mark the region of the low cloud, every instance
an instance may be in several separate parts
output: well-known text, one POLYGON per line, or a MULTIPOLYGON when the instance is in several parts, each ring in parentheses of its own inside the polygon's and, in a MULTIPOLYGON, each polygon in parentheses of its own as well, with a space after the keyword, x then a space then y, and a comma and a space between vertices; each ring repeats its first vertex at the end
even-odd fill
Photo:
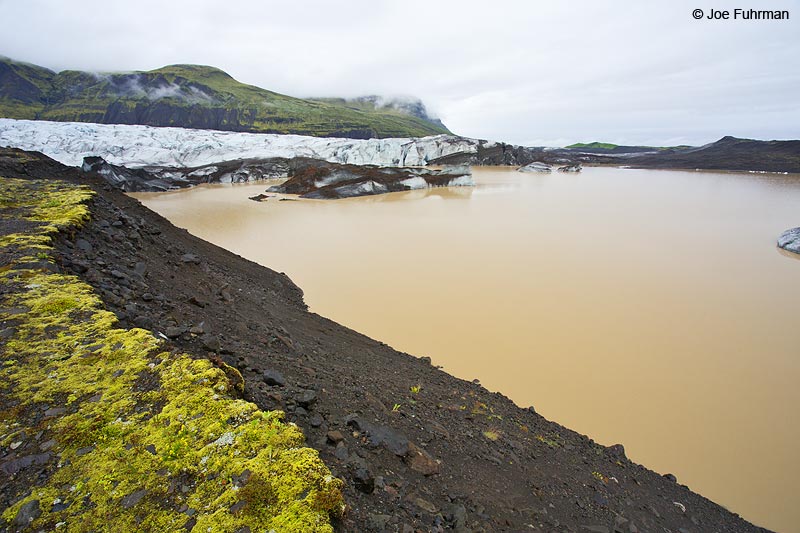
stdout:
POLYGON ((151 101, 169 98, 174 98, 193 104, 212 103, 216 100, 210 95, 195 86, 181 86, 175 83, 153 83, 143 75, 131 75, 122 75, 121 83, 115 76, 111 78, 120 95, 136 98, 146 98, 151 101))

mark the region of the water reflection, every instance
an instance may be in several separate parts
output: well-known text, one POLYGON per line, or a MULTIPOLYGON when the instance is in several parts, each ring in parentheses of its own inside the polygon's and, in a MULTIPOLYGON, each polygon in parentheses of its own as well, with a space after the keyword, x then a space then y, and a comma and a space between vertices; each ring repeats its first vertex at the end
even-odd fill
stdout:
MULTIPOLYGON (((354 201, 360 203, 373 203, 400 202, 415 201, 427 199, 456 200, 462 200, 469 199, 474 192, 474 187, 438 187, 434 188, 419 189, 401 192, 347 199, 344 201, 354 201)), ((318 200, 324 202, 330 202, 327 200, 318 200)))
POLYGON ((779 254, 792 259, 795 260, 800 260, 800 254, 795 253, 791 252, 788 251, 778 247, 776 247, 776 249, 779 254))

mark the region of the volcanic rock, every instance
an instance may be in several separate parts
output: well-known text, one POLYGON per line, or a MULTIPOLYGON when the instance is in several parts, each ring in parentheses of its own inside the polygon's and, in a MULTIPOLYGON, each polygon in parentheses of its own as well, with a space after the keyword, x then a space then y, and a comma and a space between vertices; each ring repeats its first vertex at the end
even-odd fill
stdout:
POLYGON ((314 161, 297 162, 292 177, 283 184, 270 187, 269 192, 297 194, 303 198, 326 199, 334 199, 445 186, 474 185, 469 167, 460 166, 450 167, 440 170, 417 168, 381 167, 368 165, 362 166, 314 161))

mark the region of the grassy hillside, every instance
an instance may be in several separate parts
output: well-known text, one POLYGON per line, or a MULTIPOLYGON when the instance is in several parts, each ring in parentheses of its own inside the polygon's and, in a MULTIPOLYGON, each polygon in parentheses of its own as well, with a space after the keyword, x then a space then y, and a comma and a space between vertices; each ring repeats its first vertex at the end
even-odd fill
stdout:
POLYGON ((618 145, 610 143, 594 142, 589 143, 577 143, 564 147, 571 149, 583 149, 587 148, 592 149, 608 150, 612 150, 618 146, 618 145))
POLYGON ((355 98, 313 98, 312 101, 327 103, 345 107, 364 112, 377 112, 385 114, 391 114, 417 117, 427 122, 440 127, 445 130, 447 129, 441 120, 430 115, 426 107, 422 101, 416 98, 408 97, 393 97, 387 98, 377 95, 369 95, 355 98))
POLYGON ((567 149, 593 153, 602 153, 606 152, 623 153, 648 152, 691 148, 685 145, 666 147, 644 146, 630 146, 599 142, 595 141, 590 143, 577 143, 564 147, 567 149))
POLYGON ((357 107, 333 99, 325 101, 299 99, 238 82, 226 73, 214 67, 195 65, 174 65, 144 72, 116 73, 92 73, 68 70, 57 73, 44 68, 0 57, 0 116, 8 118, 106 123, 137 124, 269 133, 288 133, 317 136, 335 136, 359 138, 382 137, 417 137, 450 132, 440 123, 393 108, 357 107))

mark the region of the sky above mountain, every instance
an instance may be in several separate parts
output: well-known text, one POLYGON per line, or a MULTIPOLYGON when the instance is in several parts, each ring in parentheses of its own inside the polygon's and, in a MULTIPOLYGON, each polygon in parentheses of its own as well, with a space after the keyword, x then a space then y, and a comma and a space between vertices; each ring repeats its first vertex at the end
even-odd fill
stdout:
POLYGON ((772 0, 768 3, 713 0, 639 2, 566 0, 562 2, 441 0, 266 1, 262 0, 123 1, 111 0, 0 0, 3 30, 0 34, 0 54, 57 70, 70 69, 102 71, 148 70, 169 64, 192 63, 218 66, 239 80, 293 96, 417 95, 456 134, 528 145, 564 145, 580 141, 600 140, 620 144, 703 144, 727 135, 765 139, 800 139, 800 0, 772 0), (789 10, 790 20, 732 20, 735 8, 789 10), (730 20, 694 19, 694 9, 731 11, 730 20))

